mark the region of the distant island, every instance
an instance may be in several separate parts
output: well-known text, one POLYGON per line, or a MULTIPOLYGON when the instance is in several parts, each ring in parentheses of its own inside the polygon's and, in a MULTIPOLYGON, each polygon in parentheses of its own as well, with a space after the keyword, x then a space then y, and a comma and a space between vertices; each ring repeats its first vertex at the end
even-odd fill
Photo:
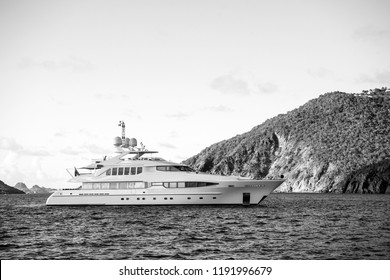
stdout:
POLYGON ((268 120, 245 133, 212 145, 184 162, 200 172, 218 174, 248 176, 255 179, 266 178, 275 178, 283 175, 287 181, 276 190, 283 192, 326 192, 349 193, 390 193, 390 92, 385 87, 355 94, 340 92, 326 93, 296 109, 268 120))
POLYGON ((6 184, 2 181, 0 179, 0 194, 24 194, 26 193, 22 191, 10 186, 6 184))
POLYGON ((37 185, 32 186, 34 187, 28 188, 24 183, 20 182, 13 187, 24 192, 27 194, 37 194, 48 193, 52 193, 56 191, 56 189, 51 188, 41 187, 37 185))
POLYGON ((56 191, 56 189, 41 187, 37 186, 39 185, 35 185, 31 188, 28 188, 25 184, 20 182, 18 183, 13 187, 10 186, 0 180, 0 194, 37 194, 52 193, 56 191))

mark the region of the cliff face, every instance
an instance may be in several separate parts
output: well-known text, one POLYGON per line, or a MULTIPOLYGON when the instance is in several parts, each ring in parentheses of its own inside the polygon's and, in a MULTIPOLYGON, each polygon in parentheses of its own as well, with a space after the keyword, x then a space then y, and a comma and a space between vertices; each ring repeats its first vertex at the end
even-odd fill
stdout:
POLYGON ((300 192, 335 192, 380 193, 390 192, 389 184, 390 180, 390 92, 384 88, 358 94, 350 94, 338 92, 328 93, 321 96, 288 113, 273 118, 245 133, 215 144, 205 149, 198 154, 183 162, 202 172, 206 172, 219 174, 248 176, 256 179, 263 178, 275 178, 284 175, 287 181, 279 187, 277 191, 300 192))

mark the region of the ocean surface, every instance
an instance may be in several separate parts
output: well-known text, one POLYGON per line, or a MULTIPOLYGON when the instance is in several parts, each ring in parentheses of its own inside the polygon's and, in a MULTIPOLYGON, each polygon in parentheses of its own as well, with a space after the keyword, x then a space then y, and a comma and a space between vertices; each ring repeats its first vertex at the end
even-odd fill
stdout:
POLYGON ((259 205, 253 207, 231 206, 114 206, 50 207, 44 206, 48 195, 0 195, 0 259, 7 259, 186 259, 355 259, 390 259, 390 195, 326 194, 293 194, 273 193, 259 205))

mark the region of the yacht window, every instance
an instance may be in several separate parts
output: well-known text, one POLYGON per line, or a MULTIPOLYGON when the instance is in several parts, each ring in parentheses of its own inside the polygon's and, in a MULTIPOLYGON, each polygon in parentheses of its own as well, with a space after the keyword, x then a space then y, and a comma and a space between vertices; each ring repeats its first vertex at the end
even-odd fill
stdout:
POLYGON ((112 171, 112 175, 117 175, 117 168, 113 168, 112 171))
POLYGON ((186 182, 185 185, 185 187, 197 187, 197 182, 186 182))
POLYGON ((180 171, 189 172, 193 172, 195 171, 191 168, 187 166, 157 166, 156 169, 158 171, 180 171))
POLYGON ((138 167, 137 170, 137 174, 143 173, 142 172, 142 167, 138 167))
POLYGON ((210 182, 166 182, 162 183, 158 182, 158 183, 155 182, 150 185, 154 186, 159 185, 161 186, 162 185, 166 188, 182 188, 187 187, 185 188, 203 187, 207 186, 218 185, 218 183, 210 182))
POLYGON ((136 173, 136 167, 131 167, 131 175, 135 175, 136 173))
POLYGON ((118 171, 118 175, 123 175, 123 168, 119 168, 118 171))
POLYGON ((130 168, 129 167, 125 167, 124 171, 124 175, 129 175, 130 168))
POLYGON ((106 175, 109 175, 107 176, 111 175, 111 169, 109 169, 106 171, 106 175))
POLYGON ((156 169, 158 171, 167 171, 167 166, 157 166, 156 169))
POLYGON ((144 182, 128 182, 127 188, 130 189, 137 189, 144 188, 146 187, 144 182))
POLYGON ((82 183, 82 189, 92 189, 93 187, 92 188, 93 184, 91 183, 82 183))

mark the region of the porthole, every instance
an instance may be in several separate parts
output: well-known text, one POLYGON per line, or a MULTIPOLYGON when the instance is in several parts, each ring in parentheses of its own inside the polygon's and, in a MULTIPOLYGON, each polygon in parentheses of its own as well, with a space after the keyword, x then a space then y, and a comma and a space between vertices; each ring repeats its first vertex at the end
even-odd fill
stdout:
POLYGON ((199 199, 203 199, 203 197, 199 197, 199 199))
POLYGON ((213 197, 213 199, 216 199, 216 197, 213 197))
POLYGON ((145 198, 142 198, 142 200, 145 200, 145 198))
POLYGON ((170 197, 170 200, 173 200, 173 197, 170 197))
POLYGON ((188 200, 192 199, 190 198, 192 197, 187 197, 188 200))
POLYGON ((153 200, 156 200, 155 196, 154 198, 153 196, 153 200))
POLYGON ((124 200, 124 198, 121 198, 121 200, 124 200))
POLYGON ((164 200, 167 200, 167 197, 164 197, 164 200))
POLYGON ((140 198, 137 198, 137 200, 140 200, 140 198))

